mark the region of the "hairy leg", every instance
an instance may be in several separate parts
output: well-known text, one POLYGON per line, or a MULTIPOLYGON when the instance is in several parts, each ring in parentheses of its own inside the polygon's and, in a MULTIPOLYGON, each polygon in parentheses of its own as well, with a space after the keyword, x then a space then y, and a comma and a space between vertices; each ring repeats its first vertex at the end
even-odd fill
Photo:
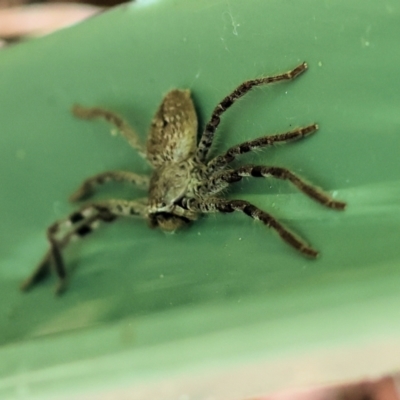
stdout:
POLYGON ((298 251, 307 256, 314 258, 318 256, 318 252, 310 246, 302 239, 287 228, 271 215, 248 202, 243 200, 228 200, 217 198, 209 198, 203 201, 199 201, 192 199, 187 202, 188 208, 194 211, 200 211, 204 213, 216 213, 214 212, 230 213, 236 211, 241 212, 256 220, 260 221, 265 225, 275 230, 284 241, 298 251))
MULTIPOLYGON (((47 277, 52 269, 59 280, 58 281, 55 290, 55 294, 60 294, 65 289, 67 276, 61 252, 73 239, 84 237, 94 229, 100 220, 100 216, 96 213, 87 218, 82 215, 88 213, 83 208, 82 210, 72 214, 66 220, 57 221, 48 228, 47 232, 50 248, 28 278, 24 280, 21 286, 21 290, 26 291, 47 277), (65 230, 71 228, 70 230, 61 235, 59 231, 65 230), (55 235, 62 236, 57 239, 55 235)), ((109 223, 112 219, 104 219, 109 223)))
POLYGON ((110 200, 108 201, 91 203, 84 206, 78 211, 75 212, 65 219, 57 221, 48 228, 47 235, 50 244, 50 248, 33 272, 21 285, 21 290, 27 290, 47 276, 52 267, 58 278, 58 283, 55 290, 56 294, 60 294, 64 289, 66 284, 67 274, 62 255, 62 251, 72 240, 85 237, 96 229, 100 222, 111 222, 120 216, 146 216, 146 205, 139 202, 120 200, 110 200))
POLYGON ((149 184, 149 177, 144 175, 140 175, 132 172, 126 171, 109 171, 98 174, 87 179, 79 186, 77 190, 73 192, 69 199, 69 200, 73 202, 88 198, 94 193, 96 186, 101 185, 110 181, 127 182, 135 184, 142 188, 148 188, 149 184))
POLYGON ((220 119, 223 113, 230 107, 240 98, 250 91, 254 87, 260 86, 282 81, 293 80, 307 69, 307 64, 304 62, 296 67, 292 70, 285 73, 267 77, 249 80, 242 83, 219 103, 215 108, 208 123, 206 125, 199 143, 196 155, 196 162, 205 162, 209 151, 213 141, 215 132, 220 123, 220 119))
POLYGON ((318 130, 318 124, 312 124, 308 126, 295 129, 291 131, 279 134, 260 137, 234 146, 229 149, 223 154, 216 157, 207 164, 206 174, 208 175, 223 169, 226 165, 235 160, 237 156, 249 152, 265 147, 272 146, 276 144, 282 144, 304 138, 310 135, 318 130))
POLYGON ((321 204, 329 208, 337 210, 344 210, 346 205, 345 202, 335 200, 328 194, 318 187, 312 185, 286 168, 255 165, 246 165, 233 170, 229 170, 218 173, 215 177, 212 176, 201 188, 203 195, 210 194, 216 194, 225 188, 230 184, 240 181, 244 177, 268 178, 271 177, 283 180, 287 180, 294 184, 298 189, 309 197, 321 204))
POLYGON ((144 146, 140 142, 139 136, 131 126, 121 117, 117 114, 111 111, 98 107, 86 107, 79 105, 74 105, 72 109, 72 113, 77 117, 83 119, 89 120, 99 118, 101 118, 105 120, 116 127, 132 147, 138 151, 142 157, 146 158, 146 151, 144 146))

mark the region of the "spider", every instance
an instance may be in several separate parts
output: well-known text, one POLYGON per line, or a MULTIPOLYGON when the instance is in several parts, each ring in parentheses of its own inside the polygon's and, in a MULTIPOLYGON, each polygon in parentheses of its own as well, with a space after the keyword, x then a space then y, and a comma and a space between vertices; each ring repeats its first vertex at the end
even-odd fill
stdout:
POLYGON ((62 251, 72 239, 87 236, 102 222, 109 223, 120 217, 139 216, 147 220, 151 227, 157 227, 165 231, 173 231, 197 219, 201 214, 241 212, 275 230, 285 242, 304 255, 315 258, 319 253, 271 215, 245 200, 231 200, 220 195, 224 190, 244 177, 267 178, 271 177, 289 181, 305 194, 322 205, 335 210, 344 210, 346 203, 334 199, 320 189, 310 184, 286 168, 260 165, 245 165, 232 168, 231 163, 242 154, 261 148, 305 138, 318 130, 316 123, 283 133, 256 138, 229 148, 226 152, 215 157, 208 157, 222 114, 254 87, 285 81, 292 81, 308 69, 305 62, 288 72, 243 82, 216 106, 197 144, 197 117, 189 90, 172 90, 166 94, 152 121, 146 147, 141 144, 138 135, 120 116, 102 108, 91 108, 75 105, 72 110, 76 117, 87 119, 102 118, 116 127, 132 147, 138 151, 153 167, 153 174, 149 177, 126 171, 107 171, 86 179, 70 197, 73 202, 82 200, 92 195, 98 185, 111 181, 124 181, 148 189, 148 198, 133 200, 114 199, 105 201, 96 201, 85 204, 66 218, 55 222, 46 230, 50 248, 31 275, 22 283, 22 289, 26 290, 44 278, 53 267, 58 279, 55 293, 61 293, 66 285, 67 275, 62 256, 62 251))

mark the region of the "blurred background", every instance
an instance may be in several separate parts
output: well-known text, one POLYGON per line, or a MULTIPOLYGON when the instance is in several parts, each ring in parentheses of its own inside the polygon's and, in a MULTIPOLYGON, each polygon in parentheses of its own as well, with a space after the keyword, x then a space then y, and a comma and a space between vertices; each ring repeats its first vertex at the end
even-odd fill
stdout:
POLYGON ((2 47, 13 44, 30 37, 35 37, 44 35, 56 30, 76 23, 100 12, 108 8, 122 3, 122 1, 116 0, 90 0, 86 1, 74 0, 68 0, 61 2, 51 1, 0 0, 0 46, 2 47))
MULTIPOLYGON (((3 51, 9 46, 16 46, 22 41, 48 34, 56 30, 78 23, 83 20, 91 17, 123 2, 118 0, 111 0, 65 1, 61 3, 53 1, 0 0, 0 46, 3 51)), ((312 388, 298 392, 279 393, 274 396, 261 397, 257 399, 304 399, 325 400, 329 399, 352 400, 390 400, 399 399, 400 377, 394 374, 393 376, 380 377, 375 380, 353 382, 335 387, 321 388, 312 388)))

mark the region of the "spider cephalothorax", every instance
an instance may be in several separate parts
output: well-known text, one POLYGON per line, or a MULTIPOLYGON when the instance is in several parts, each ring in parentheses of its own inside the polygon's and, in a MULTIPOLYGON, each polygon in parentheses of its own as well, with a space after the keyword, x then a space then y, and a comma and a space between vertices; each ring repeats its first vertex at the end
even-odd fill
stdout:
POLYGON ((302 63, 289 72, 273 76, 246 81, 240 85, 217 105, 204 129, 199 142, 197 144, 197 116, 188 90, 171 90, 164 98, 152 122, 146 147, 140 143, 138 135, 121 117, 105 109, 74 106, 73 111, 74 115, 84 119, 103 118, 116 126, 132 147, 136 149, 153 166, 153 174, 149 177, 126 171, 113 171, 105 172, 89 178, 72 194, 70 201, 79 201, 92 195, 96 186, 111 180, 130 182, 147 189, 149 197, 136 200, 112 200, 87 203, 67 218, 56 222, 49 227, 47 232, 50 248, 31 276, 23 283, 22 288, 27 289, 47 275, 52 264, 60 281, 55 291, 59 292, 65 287, 66 273, 61 252, 73 237, 83 237, 89 233, 101 222, 110 222, 119 217, 140 216, 147 220, 151 227, 157 227, 166 231, 173 231, 197 219, 201 214, 218 212, 227 213, 238 211, 262 222, 276 231, 284 241, 307 256, 316 257, 318 252, 283 225, 271 215, 245 200, 230 200, 221 195, 225 188, 245 177, 265 178, 272 177, 289 181, 305 194, 325 206, 337 210, 344 210, 345 203, 334 199, 320 189, 308 183, 286 168, 260 165, 245 165, 235 168, 231 164, 239 155, 264 147, 301 139, 317 131, 318 126, 313 124, 284 133, 257 138, 232 147, 224 153, 213 158, 209 158, 209 151, 222 114, 238 99, 244 95, 254 87, 275 82, 292 80, 307 69, 307 63, 302 63))

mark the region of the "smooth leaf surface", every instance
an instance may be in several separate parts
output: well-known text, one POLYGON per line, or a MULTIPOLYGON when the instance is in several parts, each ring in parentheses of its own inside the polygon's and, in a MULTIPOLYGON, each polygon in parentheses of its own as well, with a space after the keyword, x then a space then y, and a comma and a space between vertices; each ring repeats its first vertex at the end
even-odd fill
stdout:
MULTIPOLYGON (((399 347, 400 211, 399 151, 400 147, 399 79, 400 53, 396 51, 400 32, 400 5, 395 1, 376 1, 302 0, 203 1, 167 0, 127 4, 72 28, 0 51, 1 191, 0 296, 0 392, 9 395, 21 389, 40 396, 91 387, 151 383, 155 389, 159 380, 185 369, 205 371, 260 359, 270 363, 284 355, 354 346, 364 340, 373 343, 376 337, 399 347), (245 140, 317 122, 321 131, 304 141, 243 156, 241 162, 285 166, 348 202, 348 209, 341 213, 322 208, 284 182, 254 179, 235 185, 229 196, 249 200, 274 214, 322 252, 317 261, 303 258, 261 225, 242 215, 210 215, 172 236, 148 228, 143 220, 118 221, 65 251, 71 275, 69 290, 60 298, 53 297, 54 276, 25 295, 17 288, 46 250, 45 227, 74 210, 66 199, 84 178, 104 170, 127 169, 146 174, 151 170, 106 123, 78 121, 69 112, 74 103, 105 106, 125 116, 145 140, 150 121, 163 96, 173 88, 190 88, 203 127, 214 106, 242 80, 286 71, 307 60, 310 70, 294 82, 255 90, 223 116, 214 153, 245 140)), ((329 368, 330 357, 325 357, 320 374, 312 374, 300 384, 322 383, 370 373, 367 365, 355 359, 337 361, 342 374, 324 374, 329 368)), ((298 366, 294 360, 285 381, 277 379, 275 368, 258 389, 265 392, 300 383, 295 378, 298 366)), ((144 196, 139 189, 109 185, 99 193, 99 198, 144 196)), ((399 366, 392 357, 378 351, 371 354, 383 372, 399 366)), ((255 386, 235 392, 251 396, 255 386)))

